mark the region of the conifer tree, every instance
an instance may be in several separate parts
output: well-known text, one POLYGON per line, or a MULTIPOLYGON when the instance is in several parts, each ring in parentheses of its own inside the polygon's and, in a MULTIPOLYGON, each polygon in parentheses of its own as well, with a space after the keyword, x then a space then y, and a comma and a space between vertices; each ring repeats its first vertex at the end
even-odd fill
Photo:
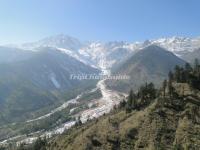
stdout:
POLYGON ((148 94, 150 99, 154 99, 156 96, 156 90, 154 84, 152 82, 148 84, 147 87, 147 92, 148 94))
POLYGON ((129 113, 131 112, 133 105, 134 94, 132 88, 129 93, 128 100, 126 106, 126 112, 129 113))
POLYGON ((196 58, 194 62, 194 70, 197 71, 199 66, 199 60, 196 58))
POLYGON ((137 108, 137 98, 134 92, 133 94, 132 107, 133 109, 137 108))
POLYGON ((185 71, 189 72, 189 73, 193 71, 193 69, 189 63, 186 63, 185 66, 185 71))
POLYGON ((186 63, 185 66, 185 74, 186 82, 189 83, 190 81, 190 75, 193 71, 193 69, 189 63, 186 63))
POLYGON ((163 96, 165 97, 166 90, 167 84, 167 80, 164 80, 163 85, 163 96))
POLYGON ((130 106, 132 106, 134 97, 134 94, 132 88, 129 93, 128 100, 127 104, 130 106))
POLYGON ((173 93, 173 91, 172 82, 170 80, 168 83, 168 89, 170 98, 171 97, 173 93))
POLYGON ((181 70, 179 66, 177 64, 175 67, 174 79, 175 77, 176 82, 180 82, 181 72, 181 70))
POLYGON ((169 81, 173 81, 174 77, 174 73, 173 75, 172 71, 169 71, 168 77, 169 81))
POLYGON ((126 101, 124 99, 120 102, 119 107, 120 108, 124 108, 126 105, 126 101))

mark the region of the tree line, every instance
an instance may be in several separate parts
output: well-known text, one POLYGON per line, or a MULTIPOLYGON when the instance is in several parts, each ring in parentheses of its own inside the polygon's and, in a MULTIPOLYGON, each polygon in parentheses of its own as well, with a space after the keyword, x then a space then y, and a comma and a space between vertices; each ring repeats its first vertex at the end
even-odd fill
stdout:
POLYGON ((130 89, 129 95, 127 99, 129 100, 125 101, 127 100, 123 100, 122 103, 121 101, 119 107, 121 108, 125 108, 126 110, 126 112, 130 112, 134 109, 137 109, 138 110, 146 106, 151 103, 152 100, 156 98, 157 92, 157 91, 153 83, 145 83, 144 86, 143 84, 135 94, 132 89, 131 91, 130 89))
POLYGON ((173 83, 188 83, 192 88, 200 90, 200 67, 199 60, 195 59, 193 66, 188 63, 186 63, 184 67, 179 66, 175 66, 174 70, 169 72, 168 76, 168 80, 164 80, 162 86, 163 87, 159 90, 156 89, 153 83, 145 83, 147 84, 141 86, 138 91, 134 93, 133 90, 130 90, 127 100, 124 100, 120 103, 119 108, 125 108, 126 112, 130 112, 135 109, 137 110, 142 108, 148 105, 156 98, 162 95, 164 97, 169 97, 170 99, 179 97, 175 90, 173 86, 173 83))
POLYGON ((196 89, 200 90, 200 66, 198 58, 197 60, 196 58, 192 67, 189 63, 186 63, 184 67, 181 67, 177 65, 174 70, 174 72, 169 72, 169 81, 174 82, 172 81, 179 83, 187 83, 192 87, 196 89))

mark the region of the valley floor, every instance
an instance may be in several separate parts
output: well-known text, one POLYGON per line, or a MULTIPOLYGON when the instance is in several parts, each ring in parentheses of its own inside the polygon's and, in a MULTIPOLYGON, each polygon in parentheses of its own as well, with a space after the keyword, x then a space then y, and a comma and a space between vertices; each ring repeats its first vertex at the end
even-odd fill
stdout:
MULTIPOLYGON (((80 117, 81 121, 84 123, 91 119, 100 117, 101 116, 105 114, 110 112, 113 108, 114 106, 118 105, 121 100, 125 98, 126 94, 117 92, 112 90, 108 89, 105 83, 105 80, 100 80, 97 84, 96 88, 92 89, 91 91, 87 92, 87 94, 94 92, 99 89, 100 89, 102 96, 101 98, 90 101, 88 105, 95 105, 95 107, 90 107, 87 109, 77 113, 73 115, 73 116, 77 118, 80 117)), ((0 144, 5 144, 13 141, 17 141, 18 144, 23 143, 31 143, 36 140, 38 136, 45 137, 51 137, 54 135, 63 133, 66 130, 70 128, 75 125, 76 121, 72 120, 73 121, 68 121, 59 126, 52 130, 48 131, 40 131, 29 134, 29 136, 23 135, 19 135, 15 137, 12 137, 0 142, 0 144)), ((81 98, 85 93, 82 93, 75 98, 68 101, 60 106, 61 107, 56 108, 47 114, 44 115, 34 119, 25 121, 28 123, 31 123, 36 121, 45 119, 52 116, 54 114, 65 109, 71 104, 77 104, 81 98)), ((71 108, 72 111, 77 108, 71 108)))

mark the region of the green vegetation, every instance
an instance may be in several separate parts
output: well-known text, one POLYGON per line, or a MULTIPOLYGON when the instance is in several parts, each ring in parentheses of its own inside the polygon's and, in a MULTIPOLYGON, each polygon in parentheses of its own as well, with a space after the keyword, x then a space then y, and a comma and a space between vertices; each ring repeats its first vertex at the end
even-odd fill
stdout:
POLYGON ((26 145, 22 143, 23 144, 20 144, 16 150, 47 150, 47 148, 46 148, 48 145, 46 138, 38 138, 34 143, 30 145, 26 145))
MULTIPOLYGON (((47 117, 47 118, 31 122, 25 122, 21 121, 14 124, 7 124, 3 126, 0 127, 0 140, 2 140, 6 138, 16 136, 20 134, 29 136, 29 134, 34 132, 41 131, 45 131, 53 129, 57 126, 61 125, 61 124, 73 119, 73 114, 79 112, 87 107, 89 107, 85 104, 93 98, 97 98, 102 96, 99 90, 96 91, 90 94, 91 96, 87 98, 87 94, 83 94, 83 95, 80 99, 78 104, 71 104, 66 108, 61 111, 54 113, 51 117, 47 117), (73 113, 70 113, 70 109, 75 107, 77 107, 76 108, 73 113)), ((87 92, 82 90, 85 89, 89 89, 86 91, 90 91, 90 90, 95 87, 97 81, 94 81, 84 87, 83 85, 78 88, 71 90, 67 91, 66 93, 62 93, 62 95, 57 95, 58 98, 63 100, 66 98, 68 99, 66 101, 75 97, 82 92, 87 92)), ((32 113, 32 118, 37 118, 37 116, 40 116, 47 113, 52 109, 61 105, 64 101, 60 101, 56 102, 58 103, 51 106, 48 106, 46 110, 45 109, 32 113)))
POLYGON ((90 120, 85 124, 83 124, 78 120, 75 126, 63 134, 49 139, 45 142, 38 142, 44 144, 36 144, 37 142, 30 145, 25 145, 20 148, 27 150, 34 148, 34 145, 40 145, 39 149, 54 150, 88 150, 92 149, 97 150, 101 149, 112 150, 142 149, 149 150, 159 150, 163 149, 176 150, 200 149, 200 91, 199 86, 193 83, 199 81, 199 74, 198 70, 200 66, 196 61, 194 68, 187 63, 184 68, 176 66, 174 72, 170 72, 168 79, 163 81, 163 86, 159 89, 156 90, 153 83, 147 83, 140 87, 137 92, 131 90, 127 99, 122 101, 118 107, 115 107, 112 112, 97 119, 90 120))
POLYGON ((178 83, 187 83, 194 88, 200 90, 200 65, 198 59, 195 59, 194 65, 192 68, 191 65, 188 63, 187 62, 184 68, 182 67, 177 66, 176 65, 175 70, 174 74, 171 75, 171 79, 172 83, 174 81, 178 83))
POLYGON ((149 83, 148 85, 147 83, 143 86, 141 86, 137 93, 134 93, 133 90, 130 91, 127 102, 126 101, 122 101, 120 104, 120 107, 126 106, 126 111, 129 112, 132 110, 136 109, 138 110, 148 105, 156 98, 157 90, 155 88, 153 83, 149 83))
MULTIPOLYGON (((84 64, 69 56, 64 54, 56 49, 46 47, 37 52, 32 53, 32 52, 21 51, 21 54, 14 49, 7 49, 0 46, 0 51, 3 51, 0 55, 1 60, 0 61, 0 108, 1 112, 0 117, 0 127, 17 122, 22 122, 28 119, 32 119, 47 113, 54 108, 60 105, 64 102, 76 96, 84 91, 95 87, 97 81, 93 81, 89 82, 84 80, 71 80, 70 77, 71 74, 80 74, 84 73, 87 74, 98 73, 98 70, 84 64), (3 59, 4 56, 10 56, 5 58, 3 59), (13 61, 9 61, 10 58, 13 61)), ((0 138, 2 138, 1 131, 0 132, 0 138)))

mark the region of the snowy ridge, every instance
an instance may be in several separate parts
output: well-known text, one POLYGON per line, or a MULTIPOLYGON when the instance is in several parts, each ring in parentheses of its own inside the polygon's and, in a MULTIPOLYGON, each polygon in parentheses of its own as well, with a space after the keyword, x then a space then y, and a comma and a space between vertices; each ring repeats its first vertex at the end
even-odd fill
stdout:
POLYGON ((170 51, 175 53, 177 52, 186 51, 191 52, 195 50, 200 47, 200 38, 193 38, 177 37, 173 37, 171 38, 163 38, 156 40, 152 40, 151 43, 154 44, 158 45, 165 48, 166 49, 170 51))
POLYGON ((43 39, 37 42, 30 43, 26 43, 21 45, 21 48, 25 49, 29 49, 33 50, 38 48, 39 47, 51 47, 55 48, 68 55, 75 58, 80 61, 87 65, 89 65, 96 68, 101 68, 103 62, 107 69, 108 68, 110 69, 114 64, 121 61, 130 55, 134 53, 147 46, 154 44, 162 47, 172 52, 176 55, 180 57, 182 57, 183 53, 188 53, 200 48, 200 37, 194 38, 176 37, 176 36, 169 38, 162 38, 150 40, 148 40, 141 42, 134 42, 130 43, 122 41, 104 42, 106 43, 100 42, 82 42, 77 39, 70 36, 65 35, 61 34, 61 35, 54 36, 43 39))
POLYGON ((62 34, 58 35, 45 38, 36 42, 29 43, 25 43, 21 45, 22 48, 27 49, 33 50, 34 49, 40 47, 63 47, 61 48, 76 50, 83 46, 81 42, 77 39, 73 37, 62 34))

